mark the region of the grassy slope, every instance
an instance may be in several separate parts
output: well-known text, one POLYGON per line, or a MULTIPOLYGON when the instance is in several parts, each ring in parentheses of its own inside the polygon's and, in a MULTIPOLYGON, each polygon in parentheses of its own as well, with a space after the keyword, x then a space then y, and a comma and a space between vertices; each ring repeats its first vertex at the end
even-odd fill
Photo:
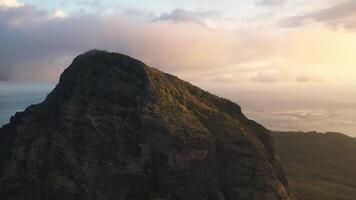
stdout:
POLYGON ((323 134, 314 132, 308 133, 283 133, 279 132, 274 134, 277 155, 280 157, 288 175, 290 186, 295 193, 300 199, 313 200, 356 200, 356 139, 341 134, 333 133, 327 133, 323 134))

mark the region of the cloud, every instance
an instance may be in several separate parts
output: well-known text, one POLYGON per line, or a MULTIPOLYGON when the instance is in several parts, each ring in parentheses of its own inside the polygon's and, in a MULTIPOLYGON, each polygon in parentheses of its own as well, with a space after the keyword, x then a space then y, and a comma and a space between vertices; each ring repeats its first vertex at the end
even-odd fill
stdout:
POLYGON ((339 122, 338 126, 339 125, 346 126, 351 126, 355 127, 356 125, 356 121, 354 120, 347 120, 339 122))
POLYGON ((51 13, 43 12, 32 6, 28 5, 10 10, 0 10, 0 25, 1 36, 0 59, 1 80, 56 79, 60 70, 68 65, 73 56, 92 48, 104 49, 129 54, 144 60, 148 63, 166 69, 178 69, 207 67, 231 64, 240 56, 235 56, 235 49, 239 43, 235 37, 234 33, 218 30, 210 30, 195 23, 178 24, 168 21, 149 22, 144 20, 133 19, 125 15, 109 16, 97 16, 85 15, 68 17, 59 19, 51 17, 51 13))
POLYGON ((41 20, 47 16, 47 12, 40 10, 39 10, 35 7, 31 5, 21 5, 23 6, 15 7, 0 7, 0 23, 5 23, 13 25, 18 25, 25 21, 33 23, 33 22, 41 20))
POLYGON ((288 0, 260 0, 256 2, 256 5, 262 6, 266 6, 271 7, 284 5, 287 1, 288 0))
POLYGON ((208 18, 214 18, 220 15, 219 14, 218 12, 211 11, 201 12, 192 12, 182 9, 176 9, 169 13, 164 13, 160 15, 160 16, 153 19, 155 21, 172 21, 176 23, 181 23, 192 22, 211 28, 216 28, 217 26, 208 18))
POLYGON ((158 17, 153 20, 158 21, 163 20, 163 21, 167 20, 171 20, 175 22, 194 22, 201 23, 201 22, 198 18, 193 12, 189 12, 183 9, 176 9, 169 13, 164 13, 162 14, 158 17))
POLYGON ((272 83, 277 82, 281 80, 281 77, 279 77, 279 74, 275 73, 268 73, 258 72, 257 75, 255 75, 251 77, 250 78, 251 81, 267 83, 272 83))
MULTIPOLYGON (((9 9, 0 9, 0 72, 0 80, 56 80, 60 72, 67 67, 75 55, 93 48, 119 52, 131 55, 165 71, 179 75, 183 78, 189 77, 193 80, 202 81, 208 80, 221 83, 250 82, 257 84, 285 82, 318 82, 318 76, 327 81, 336 81, 340 83, 354 83, 352 73, 355 72, 356 58, 353 54, 356 50, 356 38, 353 32, 345 28, 335 28, 327 25, 313 24, 308 24, 285 31, 268 28, 257 29, 251 28, 231 31, 220 28, 211 29, 198 23, 188 16, 194 15, 203 18, 215 15, 212 13, 186 13, 182 10, 163 15, 158 19, 153 21, 148 18, 134 17, 130 14, 125 13, 112 15, 98 16, 88 14, 63 17, 66 13, 57 12, 57 17, 53 17, 54 13, 44 11, 30 5, 25 5, 9 9), (178 23, 170 19, 177 19, 178 23)), ((320 84, 326 83, 320 80, 320 84)))
POLYGON ((238 78, 231 75, 221 75, 223 76, 219 76, 213 79, 213 81, 217 82, 218 83, 232 83, 236 82, 238 78))
POLYGON ((356 23, 356 15, 355 11, 356 7, 356 1, 352 0, 347 0, 345 1, 341 1, 334 4, 330 6, 298 16, 295 16, 288 19, 284 21, 284 24, 291 26, 296 26, 301 25, 306 22, 311 20, 319 22, 327 23, 333 25, 337 25, 341 24, 352 27, 355 27, 356 23))
POLYGON ((303 74, 305 75, 301 75, 297 77, 296 81, 301 83, 314 82, 319 82, 319 83, 324 81, 324 79, 316 76, 314 75, 309 75, 303 74))
POLYGON ((63 11, 59 9, 55 11, 54 12, 52 15, 53 18, 63 18, 68 17, 68 14, 63 11))
POLYGON ((25 4, 20 3, 16 0, 0 0, 0 7, 10 7, 8 8, 14 7, 18 7, 23 5, 25 4))

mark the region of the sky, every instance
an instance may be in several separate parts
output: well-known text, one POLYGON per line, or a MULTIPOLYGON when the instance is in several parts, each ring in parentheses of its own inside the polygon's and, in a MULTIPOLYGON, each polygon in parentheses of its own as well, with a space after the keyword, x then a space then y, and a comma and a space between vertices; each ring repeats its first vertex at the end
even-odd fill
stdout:
POLYGON ((248 1, 236 0, 136 0, 124 1, 104 0, 100 1, 88 0, 0 0, 0 123, 5 123, 11 114, 24 108, 29 104, 40 102, 51 89, 58 80, 60 74, 71 62, 76 55, 91 49, 100 49, 127 54, 163 71, 171 73, 217 95, 228 98, 242 106, 244 112, 251 118, 274 130, 337 131, 356 137, 356 55, 356 0, 252 0, 248 1), (45 82, 49 84, 38 84, 45 82))

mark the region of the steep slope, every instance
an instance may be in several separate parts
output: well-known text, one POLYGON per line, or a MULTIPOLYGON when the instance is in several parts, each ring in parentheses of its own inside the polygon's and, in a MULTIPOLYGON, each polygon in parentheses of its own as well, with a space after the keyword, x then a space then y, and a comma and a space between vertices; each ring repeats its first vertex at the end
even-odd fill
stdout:
POLYGON ((239 106, 229 101, 212 95, 173 76, 149 67, 139 61, 124 55, 93 50, 79 56, 72 63, 63 73, 58 84, 43 103, 29 107, 23 113, 18 113, 11 119, 11 123, 0 129, 0 142, 2 153, 0 159, 1 172, 0 191, 0 199, 35 200, 88 200, 171 199, 202 199, 251 200, 276 199, 281 200, 290 199, 287 190, 287 182, 283 170, 275 159, 273 142, 269 131, 244 116, 239 106))
POLYGON ((274 134, 273 133, 276 145, 276 154, 281 158, 282 162, 286 169, 291 189, 296 192, 300 199, 311 200, 356 200, 356 139, 337 133, 325 133, 325 134, 313 132, 304 133, 300 132, 296 133, 290 132, 285 133, 279 132, 274 134))

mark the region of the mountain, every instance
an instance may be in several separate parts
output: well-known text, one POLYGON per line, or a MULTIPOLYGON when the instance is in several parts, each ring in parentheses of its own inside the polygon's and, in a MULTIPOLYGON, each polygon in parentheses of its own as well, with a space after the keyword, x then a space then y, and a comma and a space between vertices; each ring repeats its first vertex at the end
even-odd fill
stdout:
POLYGON ((300 132, 275 132, 274 136, 276 148, 276 153, 280 158, 283 164, 286 169, 291 189, 302 199, 309 200, 352 200, 356 199, 356 139, 337 133, 324 133, 310 132, 306 133, 300 132))
POLYGON ((42 103, 28 107, 24 112, 18 113, 10 119, 10 123, 0 129, 0 177, 0 199, 5 200, 115 200, 142 200, 146 199, 159 200, 210 200, 286 200, 290 199, 287 180, 280 164, 275 157, 273 140, 270 132, 260 125, 246 118, 238 105, 230 101, 213 95, 175 77, 148 66, 140 61, 121 54, 92 50, 76 57, 72 63, 63 73, 58 84, 42 103))

